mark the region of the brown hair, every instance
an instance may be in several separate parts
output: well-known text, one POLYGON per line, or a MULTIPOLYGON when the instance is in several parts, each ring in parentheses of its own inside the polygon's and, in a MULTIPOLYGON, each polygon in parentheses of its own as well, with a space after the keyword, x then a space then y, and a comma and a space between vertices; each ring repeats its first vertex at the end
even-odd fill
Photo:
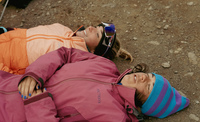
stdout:
POLYGON ((115 43, 114 42, 113 46, 111 50, 108 54, 106 58, 108 58, 112 60, 116 57, 120 57, 126 60, 130 60, 132 62, 133 61, 133 57, 132 56, 129 52, 122 48, 121 49, 121 45, 120 42, 118 38, 116 38, 115 43))

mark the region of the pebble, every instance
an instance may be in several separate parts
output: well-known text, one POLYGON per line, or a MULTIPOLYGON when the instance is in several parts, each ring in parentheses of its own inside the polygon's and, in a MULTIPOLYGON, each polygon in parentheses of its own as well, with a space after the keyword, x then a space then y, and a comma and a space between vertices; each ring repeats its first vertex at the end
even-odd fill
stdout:
POLYGON ((147 42, 150 44, 157 45, 155 46, 160 45, 160 43, 156 41, 151 41, 147 42))
POLYGON ((173 52, 176 54, 180 52, 181 50, 182 52, 182 48, 178 48, 173 52))
POLYGON ((164 35, 164 32, 159 33, 162 35, 164 35))
POLYGON ((194 114, 190 114, 189 117, 194 120, 197 121, 199 121, 199 117, 198 117, 194 114))
POLYGON ((196 102, 194 103, 199 104, 199 101, 197 100, 194 101, 196 102))
POLYGON ((162 27, 159 25, 155 26, 159 29, 162 27))
POLYGON ((51 14, 49 13, 48 11, 46 14, 47 16, 51 14))
POLYGON ((164 7, 167 9, 171 7, 169 6, 164 7))
POLYGON ((188 2, 188 3, 186 4, 190 6, 194 4, 194 2, 188 2))
POLYGON ((189 72, 184 75, 185 76, 193 76, 194 72, 189 72))
POLYGON ((164 28, 166 31, 168 29, 169 25, 165 25, 164 28))
POLYGON ((137 40, 137 37, 133 37, 133 40, 137 40))
POLYGON ((197 64, 198 62, 197 61, 197 57, 193 52, 189 52, 188 55, 189 61, 193 64, 197 64))
POLYGON ((149 10, 153 10, 153 7, 151 6, 147 9, 149 10))
POLYGON ((18 15, 11 15, 11 18, 13 18, 17 16, 18 15))
POLYGON ((169 68, 171 66, 169 62, 164 62, 163 64, 162 62, 162 67, 165 68, 169 68))
POLYGON ((174 71, 174 74, 178 74, 178 71, 174 71))

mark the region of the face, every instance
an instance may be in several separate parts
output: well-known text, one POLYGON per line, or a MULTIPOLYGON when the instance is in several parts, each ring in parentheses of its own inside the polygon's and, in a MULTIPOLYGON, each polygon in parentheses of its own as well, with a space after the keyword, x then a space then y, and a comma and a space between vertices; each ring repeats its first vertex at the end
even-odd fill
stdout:
POLYGON ((121 82, 122 84, 123 85, 127 87, 135 88, 137 91, 138 92, 141 94, 142 94, 143 98, 142 99, 146 101, 150 94, 153 88, 155 81, 155 76, 153 74, 149 73, 131 73, 133 74, 128 74, 124 76, 121 82))
POLYGON ((83 31, 78 31, 76 34, 76 36, 84 38, 85 41, 88 47, 93 54, 95 50, 95 49, 99 43, 102 36, 103 31, 103 27, 102 26, 92 27, 94 26, 90 26, 88 27, 83 31))

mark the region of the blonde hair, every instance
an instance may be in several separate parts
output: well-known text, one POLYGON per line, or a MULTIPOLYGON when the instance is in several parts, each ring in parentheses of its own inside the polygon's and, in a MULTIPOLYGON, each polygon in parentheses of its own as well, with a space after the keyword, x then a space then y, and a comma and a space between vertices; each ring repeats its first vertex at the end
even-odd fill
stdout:
POLYGON ((116 38, 115 43, 114 43, 112 48, 111 53, 109 53, 108 57, 110 58, 108 59, 112 59, 111 60, 115 58, 116 57, 120 57, 126 60, 130 60, 131 63, 133 61, 133 57, 132 56, 129 52, 122 48, 121 49, 121 45, 120 42, 118 38, 116 38))

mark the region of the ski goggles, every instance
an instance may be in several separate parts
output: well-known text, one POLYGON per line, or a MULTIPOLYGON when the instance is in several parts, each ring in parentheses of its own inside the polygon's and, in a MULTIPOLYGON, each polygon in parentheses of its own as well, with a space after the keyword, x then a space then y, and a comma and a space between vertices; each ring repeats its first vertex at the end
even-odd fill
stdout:
POLYGON ((104 52, 102 56, 104 56, 107 52, 110 47, 114 44, 115 40, 115 33, 116 35, 115 25, 111 23, 106 23, 102 22, 102 24, 104 27, 105 38, 103 42, 102 41, 102 45, 106 46, 107 48, 105 52, 104 52))

